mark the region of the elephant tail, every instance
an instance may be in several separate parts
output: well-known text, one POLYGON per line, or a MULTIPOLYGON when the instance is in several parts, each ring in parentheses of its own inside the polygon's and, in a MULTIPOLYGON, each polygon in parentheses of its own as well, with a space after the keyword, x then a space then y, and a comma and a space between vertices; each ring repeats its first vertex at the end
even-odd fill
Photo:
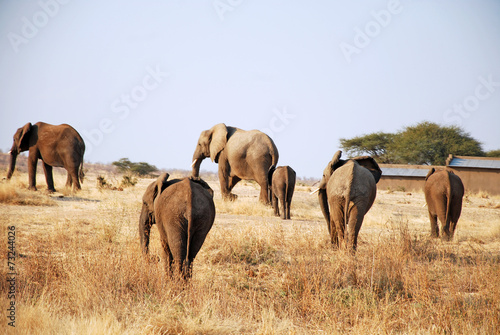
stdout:
POLYGON ((267 175, 268 181, 268 197, 269 201, 272 201, 272 179, 273 173, 274 173, 276 169, 276 165, 274 164, 272 165, 271 165, 268 171, 268 177, 267 175))
POLYGON ((79 168, 79 178, 81 183, 83 183, 85 175, 83 168, 83 159, 82 161, 79 168))

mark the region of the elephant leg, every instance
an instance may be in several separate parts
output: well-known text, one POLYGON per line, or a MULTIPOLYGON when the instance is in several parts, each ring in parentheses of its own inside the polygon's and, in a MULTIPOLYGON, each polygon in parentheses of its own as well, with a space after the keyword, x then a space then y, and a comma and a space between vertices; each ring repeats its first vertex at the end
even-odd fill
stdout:
POLYGON ((67 175, 67 179, 65 187, 68 188, 70 188, 72 185, 72 178, 70 173, 68 171, 67 175))
POLYGON ((344 219, 344 213, 341 207, 336 205, 333 202, 330 206, 331 210, 330 217, 330 231, 331 241, 335 247, 339 247, 343 243, 344 239, 344 232, 345 228, 344 219))
POLYGON ((286 200, 285 203, 285 213, 286 211, 285 219, 289 219, 291 218, 290 215, 290 208, 291 202, 290 200, 286 200))
MULTIPOLYGON (((230 177, 228 175, 228 169, 227 162, 226 163, 219 161, 219 168, 218 172, 221 190, 221 193, 224 200, 229 201, 233 201, 237 199, 236 195, 231 193, 230 190, 229 185, 229 181, 230 177)), ((232 183, 234 188, 234 184, 238 181, 232 183)))
POLYGON ((37 190, 36 185, 36 174, 38 157, 30 152, 28 159, 28 167, 29 181, 29 185, 28 189, 36 191, 37 190))
POLYGON ((53 172, 52 174, 53 167, 43 162, 43 166, 46 179, 47 187, 49 192, 55 192, 53 177, 53 172))
POLYGON ((364 211, 360 210, 357 206, 353 206, 349 212, 348 215, 346 243, 348 249, 356 252, 357 246, 357 242, 358 236, 364 217, 364 211))
POLYGON ((437 222, 437 215, 433 214, 430 211, 429 213, 429 217, 431 228, 431 236, 435 238, 439 237, 439 228, 437 222))
POLYGON ((69 185, 73 187, 73 191, 81 190, 81 187, 78 173, 79 171, 79 165, 72 167, 67 170, 68 172, 68 177, 69 179, 71 175, 71 179, 72 185, 69 185))
POLYGON ((449 215, 450 215, 451 220, 450 221, 450 237, 453 238, 454 234, 459 218, 461 214, 462 204, 462 199, 461 197, 457 199, 452 199, 452 202, 449 215))
POLYGON ((165 265, 164 263, 166 273, 168 277, 172 278, 173 274, 173 256, 167 241, 163 238, 161 238, 161 246, 162 244, 161 252, 162 258, 164 259, 165 265))
POLYGON ((272 197, 272 208, 273 206, 275 216, 280 216, 279 206, 278 202, 278 198, 273 192, 272 197))
POLYGON ((280 199, 280 209, 281 215, 279 216, 283 219, 286 219, 286 200, 283 194, 280 199))
POLYGON ((269 195, 272 191, 270 193, 270 189, 267 176, 267 172, 260 175, 256 175, 256 181, 260 186, 261 187, 259 199, 262 203, 266 205, 270 205, 271 203, 271 198, 270 200, 269 195))

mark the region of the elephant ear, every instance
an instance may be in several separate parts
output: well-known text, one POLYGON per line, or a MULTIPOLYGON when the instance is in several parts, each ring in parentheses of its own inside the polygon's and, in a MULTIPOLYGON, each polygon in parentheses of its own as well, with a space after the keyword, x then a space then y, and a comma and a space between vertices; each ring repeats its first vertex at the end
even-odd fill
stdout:
POLYGON ((435 168, 431 168, 428 172, 425 178, 426 182, 430 176, 435 172, 435 168))
POLYGON ((31 131, 32 125, 31 123, 26 123, 21 129, 21 134, 19 140, 19 146, 18 150, 21 151, 21 148, 27 147, 30 145, 27 143, 29 140, 29 135, 31 131))
POLYGON ((166 188, 166 184, 169 177, 169 174, 167 173, 162 173, 158 178, 156 183, 155 192, 156 190, 154 197, 155 198, 166 188))
POLYGON ((210 129, 211 134, 210 145, 209 147, 210 151, 210 157, 212 161, 218 162, 218 157, 219 153, 223 150, 227 142, 227 134, 228 134, 226 125, 222 123, 216 125, 210 129))
POLYGON ((330 177, 336 169, 337 169, 345 163, 345 161, 340 159, 342 152, 343 151, 338 150, 334 155, 332 159, 328 164, 324 170, 323 173, 323 177, 319 185, 319 189, 326 189, 326 186, 330 177))
POLYGON ((377 184, 380 179, 382 174, 382 172, 379 166, 375 160, 375 159, 370 156, 359 156, 352 159, 358 163, 358 164, 364 167, 370 171, 374 177, 377 184))

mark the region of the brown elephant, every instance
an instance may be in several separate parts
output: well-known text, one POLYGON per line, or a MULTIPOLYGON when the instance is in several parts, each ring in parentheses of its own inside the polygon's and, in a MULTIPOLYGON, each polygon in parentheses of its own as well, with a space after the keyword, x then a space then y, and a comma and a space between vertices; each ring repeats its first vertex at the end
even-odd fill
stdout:
POLYGON ((268 173, 271 166, 276 166, 278 161, 279 156, 278 151, 272 139, 267 135, 257 130, 246 131, 235 127, 229 127, 221 123, 201 133, 193 156, 192 171, 192 177, 198 177, 201 163, 206 157, 210 157, 212 161, 218 163, 218 172, 222 195, 224 200, 234 200, 238 197, 230 191, 241 179, 250 180, 254 180, 261 186, 260 197, 260 201, 266 204, 270 203, 269 192, 268 173))
POLYGON ((448 240, 453 239, 455 229, 461 213, 462 207, 462 200, 464 193, 464 187, 460 178, 451 171, 447 170, 441 170, 437 171, 432 167, 426 176, 424 189, 425 197, 428 209, 431 227, 431 235, 434 237, 440 237, 439 228, 437 222, 438 218, 441 223, 441 235, 443 239, 448 240))
POLYGON ((157 223, 162 247, 162 255, 165 261, 165 268, 170 277, 175 273, 184 279, 191 278, 192 264, 214 222, 215 216, 215 206, 213 200, 213 192, 207 183, 200 179, 189 178, 168 180, 169 174, 162 174, 156 181, 149 185, 143 197, 143 207, 140 218, 139 229, 142 250, 147 255, 149 242, 151 224, 157 223))
POLYGON ((271 191, 272 205, 276 216, 281 216, 282 219, 290 219, 290 208, 294 191, 296 180, 296 173, 290 166, 280 166, 276 168, 272 166, 269 172, 269 182, 271 186, 271 191), (279 214, 281 209, 281 215, 279 214))
POLYGON ((341 155, 341 151, 337 151, 323 172, 323 176, 320 182, 318 191, 319 203, 326 221, 332 244, 336 246, 345 246, 349 249, 355 251, 357 247, 357 239, 365 215, 371 207, 376 197, 376 186, 381 176, 382 172, 375 160, 369 156, 362 156, 346 160, 340 159, 341 155))
POLYGON ((41 122, 39 122, 33 125, 29 123, 18 129, 14 135, 13 140, 13 145, 10 151, 11 159, 7 179, 11 178, 15 168, 17 156, 20 152, 29 150, 28 163, 29 185, 29 189, 36 190, 36 171, 38 159, 42 160, 46 179, 47 187, 50 192, 55 192, 52 171, 52 167, 62 167, 66 169, 68 174, 67 178, 66 187, 73 186, 73 190, 80 190, 84 175, 83 168, 83 158, 85 150, 85 144, 81 136, 74 128, 67 124, 53 125, 41 122))

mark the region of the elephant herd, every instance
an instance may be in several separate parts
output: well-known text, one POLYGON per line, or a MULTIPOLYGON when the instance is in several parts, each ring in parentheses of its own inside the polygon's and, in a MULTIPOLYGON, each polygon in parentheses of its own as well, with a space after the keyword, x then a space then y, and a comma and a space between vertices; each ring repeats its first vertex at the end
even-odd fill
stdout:
MULTIPOLYGON (((265 204, 272 204, 275 214, 284 219, 290 219, 290 208, 296 181, 296 172, 290 166, 277 166, 279 155, 276 145, 269 136, 257 130, 247 131, 221 123, 201 132, 193 156, 191 177, 169 180, 169 175, 164 173, 147 187, 142 199, 143 203, 139 221, 140 244, 144 255, 148 257, 151 226, 156 223, 160 236, 163 257, 167 273, 186 279, 191 276, 192 263, 212 226, 216 215, 212 189, 199 176, 201 162, 208 157, 217 164, 221 193, 224 200, 234 201, 238 197, 231 191, 240 180, 255 180, 260 186, 260 201, 265 204)), ((326 221, 332 245, 337 248, 343 247, 356 251, 358 236, 364 217, 374 203, 377 189, 376 185, 381 177, 382 171, 376 161, 371 156, 362 156, 345 160, 341 158, 341 151, 337 151, 324 170, 318 189, 310 194, 317 192, 321 210, 326 221)), ((85 149, 84 141, 76 130, 68 124, 55 125, 39 122, 33 125, 28 123, 16 131, 10 153, 11 157, 7 178, 10 179, 14 171, 17 154, 29 150, 28 162, 29 188, 36 191, 36 167, 38 159, 42 159, 48 190, 55 192, 51 167, 64 167, 68 173, 66 186, 78 191, 83 180, 83 157, 85 149)), ((438 238, 440 230, 436 221, 441 221, 442 237, 447 240, 452 239, 461 212, 464 187, 459 177, 447 170, 437 171, 432 167, 427 175, 424 190, 431 226, 431 235, 438 238)))

